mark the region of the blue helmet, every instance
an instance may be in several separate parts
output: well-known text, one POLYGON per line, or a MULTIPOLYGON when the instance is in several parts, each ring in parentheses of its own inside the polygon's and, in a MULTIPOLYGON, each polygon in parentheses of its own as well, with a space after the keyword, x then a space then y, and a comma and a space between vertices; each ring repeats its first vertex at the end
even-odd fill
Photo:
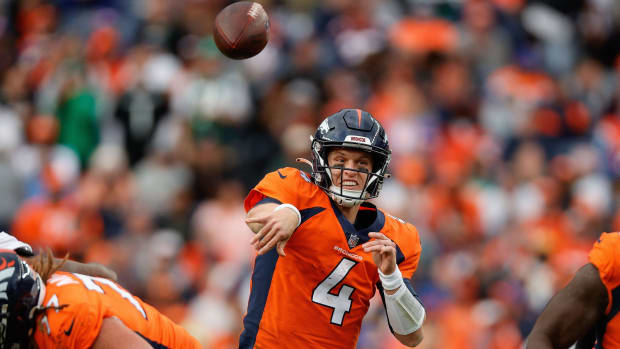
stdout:
POLYGON ((26 348, 35 327, 36 321, 34 311, 38 306, 44 294, 42 290, 43 284, 37 273, 29 267, 27 263, 18 257, 12 250, 0 250, 0 349, 26 348))
MULTIPOLYGON (((312 175, 314 182, 339 204, 349 207, 378 196, 384 180, 387 176, 386 172, 390 159, 391 153, 385 131, 378 121, 367 112, 359 109, 344 109, 327 117, 320 125, 311 141, 313 171, 312 175), (363 151, 369 153, 373 160, 373 167, 366 180, 363 189, 359 191, 345 190, 342 186, 338 187, 333 185, 331 175, 331 168, 327 161, 329 152, 337 148, 345 148, 363 151)), ((366 172, 359 169, 350 169, 346 169, 358 172, 366 172)))

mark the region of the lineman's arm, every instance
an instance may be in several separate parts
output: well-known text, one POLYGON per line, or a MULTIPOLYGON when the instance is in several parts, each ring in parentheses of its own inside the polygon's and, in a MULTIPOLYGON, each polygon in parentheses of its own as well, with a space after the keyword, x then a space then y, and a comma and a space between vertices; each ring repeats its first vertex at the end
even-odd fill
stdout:
POLYGON ((255 234, 250 243, 254 245, 259 255, 264 254, 276 245, 278 254, 285 257, 284 247, 301 221, 301 216, 298 209, 289 204, 285 204, 279 205, 271 202, 254 206, 247 214, 246 219, 246 224, 255 234))
MULTIPOLYGON (((67 272, 76 273, 97 277, 101 277, 109 279, 113 281, 117 281, 117 276, 115 272, 108 268, 98 263, 82 263, 70 260, 66 260, 62 265, 59 270, 67 272)), ((56 263, 61 263, 62 259, 54 257, 56 263)))
MULTIPOLYGON (((75 261, 53 257, 54 265, 58 265, 60 266, 58 270, 67 272, 87 275, 97 277, 101 277, 109 279, 113 281, 117 281, 117 276, 115 272, 108 268, 98 263, 82 263, 75 261)), ((35 265, 37 256, 26 257, 22 256, 21 258, 31 265, 35 265)))
POLYGON ((532 331, 527 339, 526 349, 568 348, 587 333, 604 314, 608 301, 607 291, 600 278, 598 271, 594 265, 588 263, 578 271, 568 285, 557 293, 549 302, 537 320, 532 331))
POLYGON ((121 349, 125 348, 146 349, 152 349, 153 347, 148 343, 138 334, 126 326, 117 317, 109 317, 104 319, 98 336, 93 344, 92 349, 121 349))
MULTIPOLYGON (((86 264, 54 257, 54 265, 61 265, 60 270, 67 272, 78 273, 98 277, 103 277, 115 281, 117 280, 116 273, 103 265, 96 263, 90 263, 86 264)), ((5 232, 0 232, 0 248, 13 250, 31 265, 33 265, 34 254, 31 247, 27 244, 10 235, 5 232)))

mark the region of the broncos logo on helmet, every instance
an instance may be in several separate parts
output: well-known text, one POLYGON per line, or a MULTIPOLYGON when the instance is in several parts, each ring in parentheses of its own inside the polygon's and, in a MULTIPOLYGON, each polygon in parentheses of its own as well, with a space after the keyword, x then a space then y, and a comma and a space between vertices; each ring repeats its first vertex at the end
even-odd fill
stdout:
MULTIPOLYGON (((384 129, 377 120, 367 112, 359 109, 344 109, 327 117, 320 125, 311 140, 312 160, 312 177, 316 184, 326 192, 339 204, 351 207, 364 201, 378 196, 385 178, 389 176, 386 172, 391 156, 387 137, 384 129), (336 148, 345 148, 363 151, 369 153, 373 159, 373 167, 367 178, 362 191, 349 190, 333 185, 332 181, 331 168, 327 160, 329 152, 336 148)), ((347 170, 359 172, 364 170, 346 168, 347 170)))
POLYGON ((29 267, 27 263, 19 258, 13 251, 5 250, 0 250, 0 349, 8 349, 25 348, 35 326, 35 322, 33 309, 37 307, 43 298, 44 286, 38 274, 29 267))

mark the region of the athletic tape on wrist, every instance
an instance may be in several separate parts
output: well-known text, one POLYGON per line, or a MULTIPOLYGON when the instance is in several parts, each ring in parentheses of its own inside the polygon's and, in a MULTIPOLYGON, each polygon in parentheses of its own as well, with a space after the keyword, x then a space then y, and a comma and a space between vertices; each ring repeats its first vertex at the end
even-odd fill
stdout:
POLYGON ((425 309, 419 301, 409 290, 406 286, 403 286, 395 293, 391 295, 385 293, 385 304, 388 318, 393 331, 398 334, 407 335, 417 331, 423 324, 425 317, 425 309))
POLYGON ((277 211, 284 208, 288 208, 294 212, 296 213, 298 220, 296 227, 298 227, 301 223, 301 215, 299 211, 294 205, 286 203, 282 204, 281 204, 274 209, 274 211, 277 211))

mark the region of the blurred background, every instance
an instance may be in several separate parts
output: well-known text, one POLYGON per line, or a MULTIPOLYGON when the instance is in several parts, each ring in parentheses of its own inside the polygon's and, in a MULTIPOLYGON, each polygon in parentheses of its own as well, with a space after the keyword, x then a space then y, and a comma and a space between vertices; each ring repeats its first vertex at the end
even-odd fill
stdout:
MULTIPOLYGON (((309 136, 324 117, 345 107, 364 108, 385 126, 393 153, 389 179, 376 203, 387 211, 418 226, 424 251, 413 282, 428 311, 422 348, 497 349, 519 348, 546 302, 587 259, 588 250, 601 232, 620 230, 620 16, 620 3, 613 0, 323 0, 260 0, 271 20, 271 39, 263 53, 244 61, 233 61, 220 54, 212 41, 213 18, 230 0, 0 0, 0 227, 37 248, 50 245, 57 256, 69 252, 73 259, 100 262, 117 271, 121 284, 185 327, 209 349, 236 348, 247 300, 252 252, 242 206, 245 194, 269 171, 294 164, 295 157, 309 157, 309 136)), ((380 300, 375 299, 365 320, 358 348, 401 348, 388 332, 380 300)))

